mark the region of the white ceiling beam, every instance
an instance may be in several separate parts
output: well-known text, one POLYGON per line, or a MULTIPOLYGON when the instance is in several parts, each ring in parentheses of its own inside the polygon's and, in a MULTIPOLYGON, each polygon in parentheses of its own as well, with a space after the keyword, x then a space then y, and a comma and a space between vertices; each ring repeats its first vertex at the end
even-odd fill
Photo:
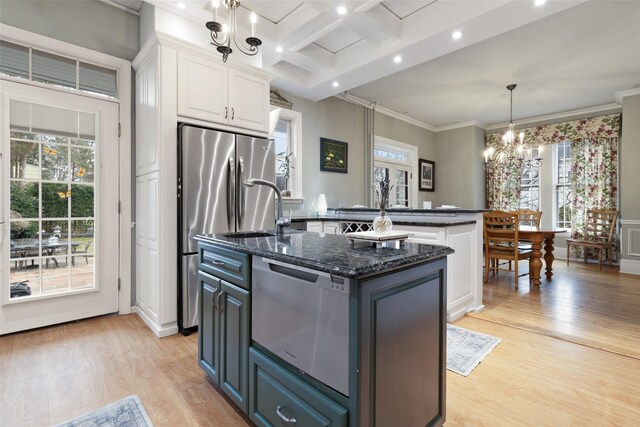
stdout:
POLYGON ((327 14, 318 17, 304 26, 300 28, 288 38, 286 44, 288 49, 294 51, 300 50, 337 28, 343 23, 343 20, 327 14))
POLYGON ((320 56, 310 55, 296 51, 285 51, 276 57, 272 64, 276 64, 282 60, 290 63, 311 73, 316 73, 324 71, 332 67, 333 63, 331 58, 327 59, 320 56))
POLYGON ((384 0, 368 0, 354 9, 354 12, 361 13, 363 13, 367 12, 371 9, 380 4, 384 0))
POLYGON ((374 46, 380 46, 382 43, 399 39, 401 32, 401 21, 383 7, 375 8, 365 13, 349 13, 343 18, 346 25, 350 28, 363 39, 374 46), (383 11, 376 11, 380 9, 383 11))

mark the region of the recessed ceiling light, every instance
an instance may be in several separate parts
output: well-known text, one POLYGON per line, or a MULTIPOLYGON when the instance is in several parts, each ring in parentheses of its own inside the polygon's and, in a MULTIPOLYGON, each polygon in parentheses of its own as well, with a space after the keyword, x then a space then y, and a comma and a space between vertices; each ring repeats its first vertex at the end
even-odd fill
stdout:
POLYGON ((335 88, 339 86, 339 82, 338 81, 334 81, 332 84, 333 87, 335 88))
POLYGON ((186 8, 186 4, 183 2, 179 1, 175 3, 175 6, 179 9, 184 9, 186 8))
POLYGON ((394 62, 397 63, 398 63, 402 62, 402 57, 400 55, 396 55, 393 59, 394 62))
POLYGON ((283 52, 283 47, 281 46, 277 46, 276 49, 277 52, 279 53, 283 52))
POLYGON ((541 6, 545 4, 546 2, 546 0, 535 0, 534 3, 535 6, 541 6))
POLYGON ((336 10, 339 15, 345 15, 347 12, 347 10, 345 6, 338 6, 336 10))
POLYGON ((455 40, 457 40, 461 38, 462 36, 462 32, 458 30, 457 30, 452 33, 452 38, 455 40))

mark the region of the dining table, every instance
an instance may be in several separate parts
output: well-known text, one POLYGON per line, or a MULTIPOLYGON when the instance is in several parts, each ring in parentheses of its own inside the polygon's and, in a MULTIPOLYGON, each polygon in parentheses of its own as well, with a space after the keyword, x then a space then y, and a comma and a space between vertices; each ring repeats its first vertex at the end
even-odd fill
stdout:
MULTIPOLYGON (((38 256, 38 250, 41 245, 42 249, 42 256, 45 260, 47 269, 49 265, 49 259, 53 260, 55 266, 58 267, 58 262, 55 256, 58 249, 71 247, 71 252, 74 253, 76 247, 80 246, 81 242, 74 241, 58 240, 53 241, 45 240, 41 242, 37 239, 21 239, 17 240, 13 240, 10 245, 11 257, 15 261, 25 265, 19 258, 29 258, 38 256)), ((60 254, 60 256, 67 255, 66 254, 60 254)))
POLYGON ((557 234, 566 232, 566 229, 558 229, 544 228, 532 226, 520 226, 518 230, 518 239, 521 241, 527 241, 532 243, 532 255, 529 261, 533 285, 539 287, 541 284, 542 258, 544 258, 546 271, 545 272, 547 282, 552 280, 553 272, 552 266, 554 259, 553 250, 554 252, 554 239, 557 234), (542 250, 544 247, 544 257, 542 250))

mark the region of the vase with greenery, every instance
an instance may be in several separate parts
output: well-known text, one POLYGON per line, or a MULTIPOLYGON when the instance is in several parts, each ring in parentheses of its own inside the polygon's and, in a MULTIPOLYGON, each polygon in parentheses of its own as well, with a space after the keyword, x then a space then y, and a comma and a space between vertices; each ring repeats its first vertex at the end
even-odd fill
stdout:
POLYGON ((386 233, 391 231, 393 225, 391 219, 386 214, 386 208, 388 203, 390 191, 393 187, 387 177, 374 184, 373 188, 374 190, 380 211, 378 216, 373 220, 373 231, 380 233, 386 233))

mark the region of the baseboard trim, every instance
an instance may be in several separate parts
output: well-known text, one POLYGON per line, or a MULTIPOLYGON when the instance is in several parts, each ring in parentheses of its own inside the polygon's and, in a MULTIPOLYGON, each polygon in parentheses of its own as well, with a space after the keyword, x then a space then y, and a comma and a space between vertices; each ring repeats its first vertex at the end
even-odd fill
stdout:
POLYGON ((178 330, 177 324, 173 323, 168 325, 159 325, 152 320, 144 311, 136 307, 135 312, 152 331, 158 338, 161 338, 177 334, 178 330))
POLYGON ((621 259, 620 262, 620 273, 627 274, 640 275, 640 260, 621 259))

